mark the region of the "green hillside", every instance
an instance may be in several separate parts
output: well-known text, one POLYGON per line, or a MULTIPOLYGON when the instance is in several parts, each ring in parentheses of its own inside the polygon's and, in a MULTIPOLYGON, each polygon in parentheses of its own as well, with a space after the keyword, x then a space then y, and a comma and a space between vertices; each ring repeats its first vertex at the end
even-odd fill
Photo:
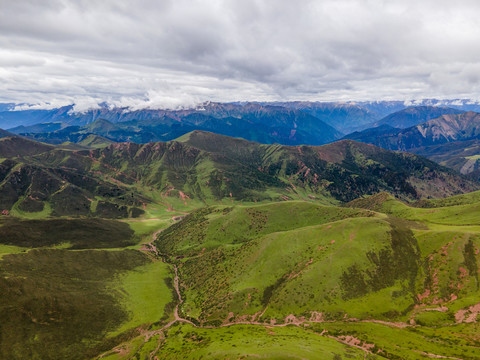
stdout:
POLYGON ((427 357, 463 359, 480 359, 478 332, 479 304, 480 219, 479 192, 466 192, 478 188, 476 183, 420 157, 396 153, 348 140, 320 147, 265 145, 196 131, 170 143, 118 144, 83 150, 69 150, 20 138, 10 139, 1 168, 0 198, 5 209, 0 219, 0 359, 178 359, 223 358, 420 359, 427 357), (15 144, 21 144, 22 152, 15 155, 15 144), (452 197, 428 198, 453 193, 452 197))
POLYGON ((0 228, 5 233, 22 230, 31 235, 29 242, 20 236, 1 245, 0 274, 4 296, 0 308, 4 321, 1 326, 0 348, 5 358, 54 358, 71 359, 100 357, 106 359, 151 358, 215 358, 261 356, 269 358, 302 356, 306 358, 379 358, 422 359, 428 354, 465 359, 478 359, 477 323, 479 290, 478 270, 480 235, 478 192, 441 200, 423 201, 420 208, 402 202, 385 193, 354 201, 345 207, 327 206, 305 201, 289 201, 250 205, 216 205, 195 210, 181 220, 133 219, 124 222, 81 220, 76 233, 61 233, 60 228, 74 220, 63 220, 65 224, 47 223, 55 220, 18 220, 5 218, 0 228), (59 239, 39 242, 47 236, 39 232, 42 222, 55 229, 59 239), (106 229, 103 242, 99 242, 89 231, 99 234, 106 229), (112 230, 127 234, 131 234, 121 241, 112 230), (92 311, 106 309, 92 322, 92 311))
POLYGON ((473 359, 479 358, 477 330, 479 288, 478 271, 480 236, 479 210, 476 203, 477 192, 443 200, 443 207, 436 201, 424 201, 421 208, 404 203, 387 194, 381 194, 352 202, 346 207, 331 207, 302 202, 288 202, 251 206, 215 206, 196 211, 159 234, 155 246, 164 259, 177 268, 181 301, 178 311, 181 320, 161 331, 153 343, 127 342, 106 355, 110 359, 124 359, 119 353, 121 348, 129 356, 136 354, 155 355, 166 358, 237 357, 253 355, 274 358, 278 356, 277 347, 281 347, 288 358, 303 354, 304 358, 355 357, 353 351, 348 355, 316 341, 332 339, 362 351, 367 358, 422 359, 427 357, 473 359), (301 335, 317 334, 305 348, 301 335), (180 321, 188 321, 194 325, 183 325, 180 321), (459 206, 466 208, 460 213, 459 206))

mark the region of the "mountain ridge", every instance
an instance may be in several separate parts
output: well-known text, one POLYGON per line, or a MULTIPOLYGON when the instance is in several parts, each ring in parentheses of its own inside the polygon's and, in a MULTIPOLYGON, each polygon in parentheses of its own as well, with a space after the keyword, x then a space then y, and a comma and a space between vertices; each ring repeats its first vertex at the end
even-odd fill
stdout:
POLYGON ((415 126, 439 117, 443 115, 464 113, 460 110, 443 106, 434 106, 424 105, 422 106, 411 106, 399 111, 386 116, 374 124, 374 128, 381 125, 389 125, 393 127, 403 129, 415 126))
POLYGON ((393 152, 370 145, 347 140, 321 146, 299 146, 267 145, 201 131, 194 131, 176 141, 141 144, 131 143, 116 143, 87 150, 76 150, 44 144, 18 137, 3 139, 0 143, 0 158, 4 158, 0 178, 0 205, 7 211, 19 206, 25 211, 37 212, 46 209, 65 215, 86 215, 103 212, 104 216, 123 217, 133 213, 140 214, 140 205, 153 201, 150 197, 171 188, 179 196, 180 192, 198 204, 212 204, 227 199, 250 202, 295 199, 318 200, 327 203, 347 202, 364 195, 386 190, 404 199, 417 199, 421 197, 442 197, 476 190, 480 185, 419 156, 393 152), (77 206, 68 211, 68 202, 73 200, 77 206), (428 186, 435 181, 436 187, 428 186))
POLYGON ((30 133, 28 127, 18 127, 13 130, 17 133, 38 140, 56 143, 73 140, 82 134, 91 133, 109 138, 110 140, 120 142, 129 141, 141 143, 172 140, 195 129, 207 131, 214 131, 223 135, 240 137, 264 143, 278 143, 295 145, 304 143, 321 144, 333 141, 344 135, 324 122, 304 112, 294 109, 288 109, 273 105, 264 106, 257 104, 247 104, 242 106, 231 104, 211 103, 200 109, 171 111, 159 110, 143 110, 127 112, 122 109, 101 109, 82 114, 72 115, 70 120, 64 123, 60 129, 43 133, 39 125, 33 127, 30 133))

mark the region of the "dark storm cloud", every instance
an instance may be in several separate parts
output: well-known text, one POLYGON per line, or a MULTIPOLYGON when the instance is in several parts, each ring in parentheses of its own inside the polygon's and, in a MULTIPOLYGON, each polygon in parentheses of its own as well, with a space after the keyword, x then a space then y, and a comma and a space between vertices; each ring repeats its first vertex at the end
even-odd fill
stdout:
POLYGON ((475 1, 352 1, 287 1, 221 0, 213 1, 177 0, 173 1, 71 0, 0 0, 0 100, 55 105, 76 102, 79 108, 92 106, 100 101, 139 107, 176 106, 208 100, 256 100, 299 99, 321 100, 402 99, 429 97, 462 97, 479 98, 480 30, 477 19, 480 14, 480 5, 475 1))

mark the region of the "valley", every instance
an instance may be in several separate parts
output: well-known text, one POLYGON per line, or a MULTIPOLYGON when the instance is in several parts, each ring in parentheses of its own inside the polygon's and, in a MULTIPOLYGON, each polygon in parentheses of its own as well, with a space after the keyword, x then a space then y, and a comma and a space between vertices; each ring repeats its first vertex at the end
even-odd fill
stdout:
POLYGON ((480 21, 480 1, 334 1, 252 1, 0 0, 0 360, 382 360, 480 360, 480 21))
POLYGON ((271 358, 374 359, 417 359, 430 358, 475 359, 479 357, 478 321, 480 224, 479 183, 417 155, 398 153, 349 140, 321 146, 295 146, 265 145, 196 130, 173 141, 144 144, 117 143, 81 148, 41 143, 19 137, 6 137, 0 140, 2 175, 0 198, 4 211, 0 219, 0 281, 1 293, 0 358, 99 359, 271 358))
POLYGON ((480 46, 480 1, 396 0, 248 1, 0 0, 0 360, 384 360, 480 360, 480 46))

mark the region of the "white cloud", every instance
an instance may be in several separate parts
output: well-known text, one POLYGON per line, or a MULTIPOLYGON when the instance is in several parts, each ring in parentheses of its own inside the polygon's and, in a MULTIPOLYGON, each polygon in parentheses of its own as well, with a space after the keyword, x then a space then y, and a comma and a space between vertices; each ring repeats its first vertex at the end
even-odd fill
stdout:
POLYGON ((75 102, 80 110, 103 101, 133 107, 179 107, 205 101, 266 100, 300 99, 333 101, 343 100, 446 98, 479 98, 480 39, 480 4, 476 1, 414 0, 303 0, 296 2, 288 0, 167 0, 161 1, 95 0, 0 0, 0 101, 10 101, 50 106, 75 102))

